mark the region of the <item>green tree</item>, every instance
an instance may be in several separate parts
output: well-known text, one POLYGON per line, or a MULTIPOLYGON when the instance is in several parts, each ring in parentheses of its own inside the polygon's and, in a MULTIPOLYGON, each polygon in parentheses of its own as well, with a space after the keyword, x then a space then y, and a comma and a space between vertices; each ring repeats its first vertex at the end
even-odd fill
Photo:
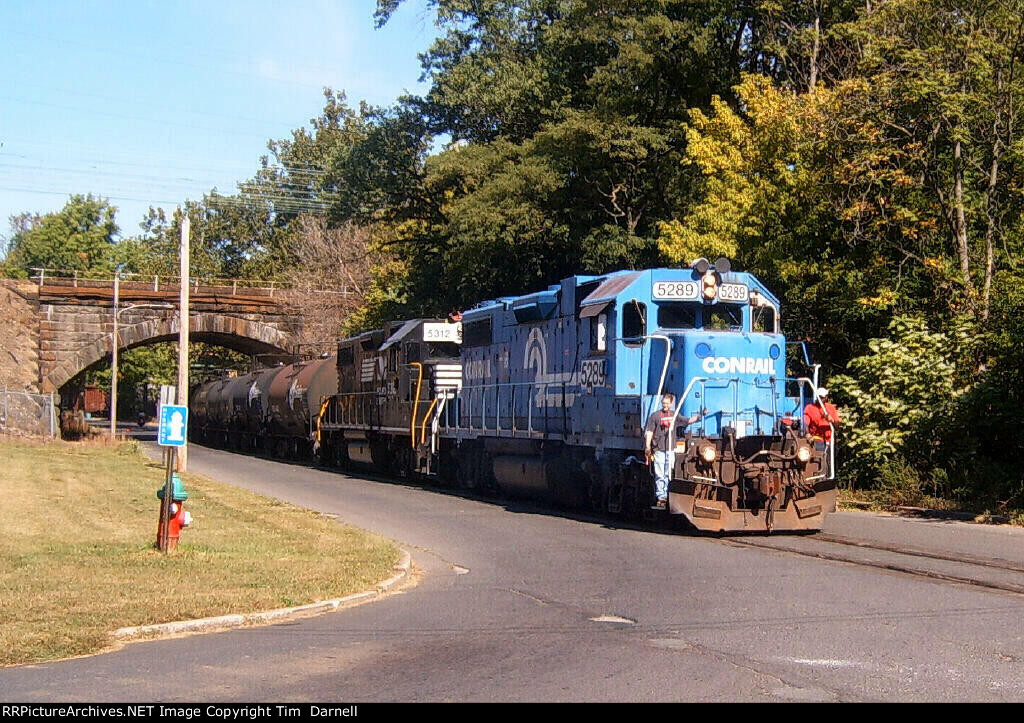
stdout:
POLYGON ((860 78, 845 85, 834 137, 843 162, 837 166, 837 180, 847 188, 849 226, 870 239, 880 239, 903 252, 899 265, 918 265, 950 288, 946 298, 951 312, 966 311, 982 319, 988 316, 994 272, 1008 263, 1008 231, 1020 222, 1019 192, 1020 140, 1014 121, 1024 109, 1019 55, 1024 35, 1024 8, 1017 2, 942 0, 892 0, 879 4, 848 30, 864 49, 860 78))
POLYGON ((847 451, 843 475, 852 486, 869 487, 879 484, 903 495, 920 493, 945 458, 939 431, 955 416, 958 402, 972 387, 972 347, 978 342, 969 323, 959 323, 944 331, 931 332, 921 317, 901 317, 894 318, 889 328, 890 337, 871 339, 868 343, 868 353, 850 360, 849 374, 833 376, 830 384, 847 403, 842 438, 847 451))
POLYGON ((70 271, 90 271, 113 270, 115 244, 119 230, 115 221, 116 209, 107 200, 88 195, 72 195, 61 211, 43 215, 23 214, 12 219, 12 234, 7 243, 4 265, 7 272, 13 275, 29 275, 31 268, 45 268, 70 271))

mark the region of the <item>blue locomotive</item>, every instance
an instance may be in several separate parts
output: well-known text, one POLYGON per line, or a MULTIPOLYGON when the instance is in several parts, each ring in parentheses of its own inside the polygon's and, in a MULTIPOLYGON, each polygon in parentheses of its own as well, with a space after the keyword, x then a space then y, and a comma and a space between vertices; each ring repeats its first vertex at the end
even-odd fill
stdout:
POLYGON ((690 268, 656 269, 571 277, 540 292, 484 302, 463 313, 460 320, 420 319, 397 322, 337 343, 337 392, 309 401, 301 408, 312 410, 305 426, 322 462, 332 465, 371 465, 401 476, 417 475, 468 488, 486 488, 614 514, 669 515, 707 531, 819 530, 827 513, 835 509, 834 442, 817 443, 801 428, 802 410, 816 396, 817 376, 786 377, 786 340, 779 331, 780 301, 752 274, 732 271, 728 261, 698 259, 690 268), (670 442, 675 451, 665 511, 654 511, 654 481, 644 453, 644 425, 668 393, 674 395, 670 442))
POLYGON ((753 275, 731 271, 727 260, 697 260, 690 269, 658 269, 572 277, 537 293, 485 302, 463 313, 460 326, 436 320, 413 320, 339 343, 339 381, 348 387, 326 402, 319 426, 322 456, 335 463, 370 462, 399 474, 426 474, 467 487, 495 488, 508 493, 614 513, 645 511, 654 503, 651 472, 644 457, 643 425, 666 393, 673 393, 679 431, 671 436, 676 451, 666 510, 707 531, 818 529, 836 501, 832 442, 822 450, 800 431, 801 411, 816 392, 816 378, 786 378, 786 341, 779 331, 779 301, 753 275), (683 431, 682 417, 699 419, 683 431))

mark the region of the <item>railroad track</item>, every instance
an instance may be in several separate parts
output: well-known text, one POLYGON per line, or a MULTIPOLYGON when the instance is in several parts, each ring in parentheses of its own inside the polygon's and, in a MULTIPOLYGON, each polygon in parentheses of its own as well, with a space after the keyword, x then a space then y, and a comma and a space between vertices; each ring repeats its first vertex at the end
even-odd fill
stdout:
MULTIPOLYGON (((873 540, 851 538, 821 532, 814 534, 783 534, 764 536, 738 536, 696 535, 731 545, 757 548, 880 569, 926 578, 951 584, 965 584, 1024 596, 1024 563, 998 558, 986 558, 964 554, 905 547, 873 540)), ((332 470, 359 477, 383 482, 410 484, 446 494, 505 505, 513 500, 477 489, 469 490, 412 483, 408 480, 369 470, 332 470)), ((517 504, 585 521, 608 524, 609 518, 582 511, 567 512, 533 500, 516 500, 517 504)), ((619 526, 638 530, 671 529, 679 530, 681 519, 669 525, 659 524, 648 517, 646 521, 615 519, 619 526)), ((314 468, 327 469, 309 461, 289 461, 314 468)), ((694 534, 688 530, 682 534, 694 534)))
POLYGON ((884 569, 950 583, 970 585, 1024 595, 1024 563, 998 558, 986 558, 966 554, 928 550, 862 539, 820 533, 812 536, 742 537, 721 539, 727 544, 765 549, 869 567, 884 569))

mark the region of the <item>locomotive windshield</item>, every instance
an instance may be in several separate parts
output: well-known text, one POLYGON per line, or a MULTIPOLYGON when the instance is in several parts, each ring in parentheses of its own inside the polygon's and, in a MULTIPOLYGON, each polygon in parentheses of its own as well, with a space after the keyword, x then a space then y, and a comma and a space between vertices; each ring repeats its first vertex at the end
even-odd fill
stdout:
POLYGON ((761 306, 763 307, 752 308, 752 330, 756 332, 769 333, 778 333, 775 309, 770 306, 761 306))
MULTIPOLYGON (((722 303, 708 308, 698 304, 675 302, 662 302, 657 305, 657 326, 663 329, 671 329, 684 330, 701 328, 705 330, 724 331, 743 331, 743 306, 722 303)), ((759 323, 772 328, 762 330, 774 331, 774 317, 768 316, 760 319, 759 323)))
POLYGON ((658 307, 657 323, 660 328, 667 329, 697 329, 697 323, 699 307, 691 304, 677 303, 660 303, 658 307))
POLYGON ((426 345, 428 358, 432 359, 439 358, 450 358, 459 356, 459 344, 452 342, 428 342, 426 345))
POLYGON ((743 331, 743 323, 742 306, 719 304, 718 305, 704 308, 702 328, 706 330, 729 331, 743 331))

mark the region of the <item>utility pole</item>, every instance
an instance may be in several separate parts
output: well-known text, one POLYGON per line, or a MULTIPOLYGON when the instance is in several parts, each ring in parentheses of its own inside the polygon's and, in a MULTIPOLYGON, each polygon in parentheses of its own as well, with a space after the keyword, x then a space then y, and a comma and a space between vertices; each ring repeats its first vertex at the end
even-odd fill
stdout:
POLYGON ((113 311, 112 344, 111 386, 109 407, 110 415, 110 437, 112 441, 116 438, 118 378, 118 348, 119 344, 118 333, 119 291, 119 272, 115 270, 113 284, 113 311))
MULTIPOLYGON (((190 220, 186 210, 183 214, 181 227, 180 258, 179 336, 178 372, 177 389, 177 404, 188 407, 189 336, 189 303, 190 259, 189 254, 190 220)), ((179 448, 177 458, 177 471, 182 474, 187 468, 187 443, 179 448)))

